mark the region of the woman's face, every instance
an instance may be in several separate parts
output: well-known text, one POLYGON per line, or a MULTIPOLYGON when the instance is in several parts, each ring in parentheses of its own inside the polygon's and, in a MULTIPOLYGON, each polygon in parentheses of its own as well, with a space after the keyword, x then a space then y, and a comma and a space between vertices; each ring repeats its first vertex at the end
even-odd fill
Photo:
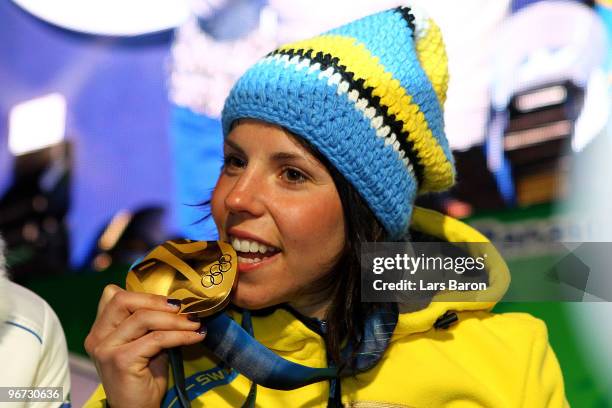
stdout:
POLYGON ((212 197, 212 214, 221 239, 232 243, 238 254, 239 281, 232 301, 240 307, 256 309, 288 302, 298 309, 311 309, 318 302, 325 302, 325 295, 317 285, 339 259, 345 240, 345 223, 341 201, 331 175, 323 165, 288 133, 279 127, 255 120, 242 120, 229 134, 224 143, 224 166, 212 197))

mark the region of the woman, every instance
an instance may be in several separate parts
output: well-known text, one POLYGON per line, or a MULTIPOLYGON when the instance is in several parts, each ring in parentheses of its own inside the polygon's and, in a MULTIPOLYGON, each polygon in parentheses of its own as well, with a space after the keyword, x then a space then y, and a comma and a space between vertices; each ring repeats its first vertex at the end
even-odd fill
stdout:
MULTIPOLYGON (((360 302, 360 248, 365 241, 407 241, 412 233, 442 241, 481 242, 486 238, 459 222, 427 210, 412 208, 416 193, 445 190, 455 182, 454 164, 443 130, 442 110, 447 84, 446 56, 438 28, 433 21, 406 6, 367 17, 317 37, 279 48, 245 73, 232 90, 223 112, 225 162, 210 203, 220 239, 231 242, 239 255, 239 280, 232 301, 236 309, 229 312, 237 322, 248 316, 240 310, 253 310, 252 326, 255 338, 280 356, 310 367, 339 367, 340 377, 287 391, 256 387, 257 406, 416 406, 567 407, 560 370, 542 322, 526 314, 490 314, 495 301, 441 302, 444 296, 408 310, 398 305, 360 302)), ((102 294, 98 316, 86 341, 86 348, 95 361, 103 383, 86 406, 141 407, 176 406, 177 396, 169 389, 168 370, 164 349, 183 346, 187 393, 194 406, 240 406, 253 397, 250 381, 212 356, 200 343, 207 328, 176 314, 172 301, 159 296, 130 293, 111 285, 102 294)), ((499 300, 508 285, 508 270, 495 253, 487 263, 489 291, 499 300)))

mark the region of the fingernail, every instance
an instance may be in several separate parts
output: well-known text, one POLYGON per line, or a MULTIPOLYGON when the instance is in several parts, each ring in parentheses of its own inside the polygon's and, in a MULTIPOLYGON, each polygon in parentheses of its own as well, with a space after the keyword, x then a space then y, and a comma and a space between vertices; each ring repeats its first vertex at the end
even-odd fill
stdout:
POLYGON ((200 318, 196 315, 188 315, 187 319, 193 322, 200 322, 200 318))
POLYGON ((196 334, 197 333, 203 336, 207 334, 207 329, 203 322, 200 327, 200 328, 196 330, 196 334))
POLYGON ((168 298, 167 301, 168 304, 173 307, 179 309, 181 305, 181 300, 179 299, 168 298))

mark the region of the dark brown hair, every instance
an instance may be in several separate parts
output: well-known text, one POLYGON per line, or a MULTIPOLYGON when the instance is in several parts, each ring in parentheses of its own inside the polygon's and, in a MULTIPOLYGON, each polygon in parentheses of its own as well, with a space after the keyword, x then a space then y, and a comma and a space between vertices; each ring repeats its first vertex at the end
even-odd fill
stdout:
POLYGON ((366 242, 380 242, 386 240, 387 234, 381 224, 355 188, 331 163, 328 159, 313 146, 302 138, 292 133, 287 132, 304 148, 326 167, 333 180, 342 204, 345 221, 345 245, 338 261, 333 267, 329 277, 324 278, 328 285, 327 290, 331 295, 332 301, 325 318, 327 325, 327 330, 324 336, 328 355, 337 367, 352 366, 353 355, 349 357, 347 361, 343 361, 340 353, 343 342, 350 341, 354 343, 353 350, 357 350, 363 333, 365 319, 376 308, 384 306, 380 304, 361 302, 361 271, 360 267, 361 245, 366 242))

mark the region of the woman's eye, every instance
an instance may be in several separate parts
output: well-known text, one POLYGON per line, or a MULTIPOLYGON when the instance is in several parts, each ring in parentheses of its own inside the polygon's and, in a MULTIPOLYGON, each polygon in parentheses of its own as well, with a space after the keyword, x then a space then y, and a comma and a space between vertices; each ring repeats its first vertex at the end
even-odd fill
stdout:
POLYGON ((302 183, 306 181, 307 177, 301 171, 291 168, 289 168, 284 170, 283 175, 286 180, 291 183, 302 183))
POLYGON ((224 167, 227 168, 240 168, 245 167, 246 163, 245 161, 238 157, 234 155, 228 155, 224 157, 224 167))

